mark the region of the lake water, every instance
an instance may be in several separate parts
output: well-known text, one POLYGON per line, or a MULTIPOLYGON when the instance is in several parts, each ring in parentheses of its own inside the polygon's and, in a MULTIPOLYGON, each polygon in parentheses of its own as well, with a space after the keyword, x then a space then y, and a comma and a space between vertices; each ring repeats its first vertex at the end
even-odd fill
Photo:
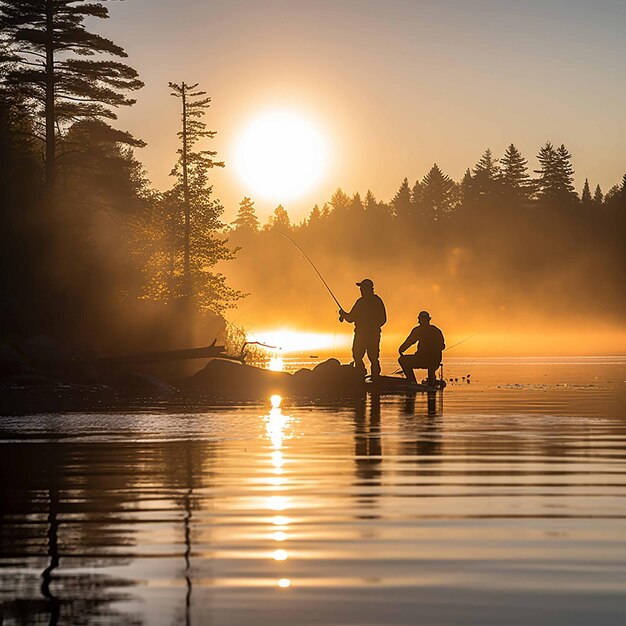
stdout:
POLYGON ((449 359, 445 376, 459 379, 434 399, 423 395, 373 397, 344 403, 299 403, 286 398, 238 406, 141 406, 127 412, 0 417, 0 624, 42 624, 383 625, 387 624, 478 625, 624 625, 626 616, 626 358, 571 358, 563 359, 449 359))

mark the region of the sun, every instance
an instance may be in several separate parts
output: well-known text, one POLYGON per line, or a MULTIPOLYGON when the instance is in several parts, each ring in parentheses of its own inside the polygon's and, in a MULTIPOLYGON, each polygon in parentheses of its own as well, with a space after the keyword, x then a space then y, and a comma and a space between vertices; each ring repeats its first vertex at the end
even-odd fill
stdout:
POLYGON ((253 194, 271 200, 280 202, 302 196, 320 183, 328 165, 328 147, 323 132, 304 116, 291 110, 271 110, 255 118, 243 129, 237 140, 234 155, 234 167, 240 179, 253 194))

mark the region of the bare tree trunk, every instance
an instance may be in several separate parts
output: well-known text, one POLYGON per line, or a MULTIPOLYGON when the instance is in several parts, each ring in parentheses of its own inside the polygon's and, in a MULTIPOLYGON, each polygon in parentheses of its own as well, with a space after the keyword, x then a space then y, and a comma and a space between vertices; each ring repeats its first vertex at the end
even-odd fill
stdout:
POLYGON ((182 121, 183 125, 182 134, 182 139, 183 143, 182 148, 183 192, 183 197, 185 221, 184 236, 184 282, 185 298, 189 298, 191 294, 190 251, 190 237, 191 231, 188 174, 188 152, 187 129, 187 117, 186 86, 184 82, 182 84, 182 121))
POLYGON ((54 41, 54 0, 46 0, 46 63, 45 67, 46 77, 45 114, 46 136, 46 161, 45 168, 48 208, 52 209, 54 205, 55 186, 57 169, 56 165, 55 104, 54 41))

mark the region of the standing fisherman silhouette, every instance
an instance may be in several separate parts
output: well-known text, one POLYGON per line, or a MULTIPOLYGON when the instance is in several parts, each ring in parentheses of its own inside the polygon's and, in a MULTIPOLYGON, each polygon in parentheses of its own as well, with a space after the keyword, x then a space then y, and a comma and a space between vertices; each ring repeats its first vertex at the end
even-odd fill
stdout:
POLYGON ((379 360, 381 329, 387 320, 385 307, 381 298, 374 293, 374 285, 371 279, 365 279, 355 284, 360 288, 361 296, 355 303, 349 313, 340 308, 339 313, 341 322, 345 321, 355 324, 352 352, 355 368, 360 375, 365 379, 366 372, 363 360, 366 353, 370 362, 372 379, 378 378, 381 371, 379 360))
POLYGON ((400 346, 398 350, 400 355, 398 361, 408 381, 417 383, 413 369, 428 369, 428 386, 436 386, 436 371, 441 364, 442 352, 445 348, 445 340, 441 330, 430 323, 431 317, 427 311, 421 311, 418 316, 418 326, 414 327, 406 339, 400 346), (411 355, 404 355, 405 351, 417 341, 418 345, 416 353, 411 355))

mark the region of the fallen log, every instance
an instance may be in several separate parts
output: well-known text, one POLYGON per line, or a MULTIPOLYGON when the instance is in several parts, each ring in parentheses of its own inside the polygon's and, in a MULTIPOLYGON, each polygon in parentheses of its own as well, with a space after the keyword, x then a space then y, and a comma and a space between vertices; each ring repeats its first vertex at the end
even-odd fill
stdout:
POLYGON ((146 363, 155 363, 191 359, 196 359, 217 358, 239 362, 243 362, 243 356, 233 356, 225 353, 225 346, 217 345, 215 340, 210 346, 176 350, 148 352, 115 357, 101 357, 96 359, 96 363, 103 365, 130 365, 146 363))

